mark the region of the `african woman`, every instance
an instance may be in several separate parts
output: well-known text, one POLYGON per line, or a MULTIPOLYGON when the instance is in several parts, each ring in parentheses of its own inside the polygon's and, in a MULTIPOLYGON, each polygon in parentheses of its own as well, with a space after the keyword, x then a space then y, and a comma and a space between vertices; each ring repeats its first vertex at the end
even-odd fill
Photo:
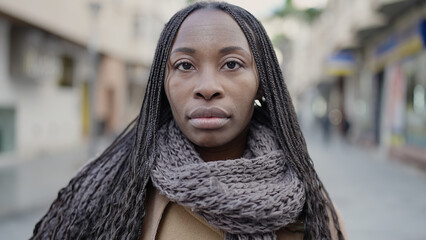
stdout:
POLYGON ((275 54, 270 41, 261 24, 249 13, 243 9, 226 3, 196 3, 176 13, 166 25, 160 37, 148 82, 146 93, 139 116, 102 154, 83 168, 58 195, 47 213, 36 225, 32 239, 249 239, 345 239, 345 233, 340 217, 323 185, 315 171, 275 54))

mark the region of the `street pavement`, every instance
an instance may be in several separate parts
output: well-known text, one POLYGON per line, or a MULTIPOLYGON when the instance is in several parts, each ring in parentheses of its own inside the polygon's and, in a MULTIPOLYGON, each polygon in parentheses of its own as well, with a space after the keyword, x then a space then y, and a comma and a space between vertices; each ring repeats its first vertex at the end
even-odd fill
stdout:
POLYGON ((350 145, 340 138, 334 137, 328 143, 323 141, 320 136, 310 135, 307 139, 309 152, 318 173, 333 200, 339 209, 345 222, 349 239, 360 240, 426 240, 426 172, 419 171, 413 166, 409 166, 387 156, 386 152, 382 152, 376 148, 369 148, 350 145))
POLYGON ((41 218, 47 210, 49 205, 56 197, 59 190, 69 182, 69 181, 76 173, 87 161, 87 150, 83 147, 78 149, 68 150, 61 153, 45 154, 31 160, 17 160, 19 163, 9 166, 0 169, 0 178, 2 181, 0 184, 0 211, 0 240, 17 240, 28 239, 36 222, 41 218))
MULTIPOLYGON (((319 175, 341 213, 344 219, 349 238, 355 240, 426 240, 426 173, 389 158, 386 154, 375 148, 367 148, 349 144, 336 137, 325 143, 320 136, 312 133, 306 135, 309 151, 319 175)), ((49 196, 49 201, 34 207, 0 218, 0 240, 9 240, 28 239, 36 222, 47 210, 49 204, 61 186, 49 183, 49 187, 27 190, 33 194, 39 193, 49 196)), ((44 160, 44 164, 54 166, 57 170, 50 174, 42 167, 34 169, 48 175, 50 182, 59 183, 63 186, 84 161, 71 156, 60 162, 48 163, 54 159, 44 160)), ((26 170, 25 174, 37 174, 26 170)))

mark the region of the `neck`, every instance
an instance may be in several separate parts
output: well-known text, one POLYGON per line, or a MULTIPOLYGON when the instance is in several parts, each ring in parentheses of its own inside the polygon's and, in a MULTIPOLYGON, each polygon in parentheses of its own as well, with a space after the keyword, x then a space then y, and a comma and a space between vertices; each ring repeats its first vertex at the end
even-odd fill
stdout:
POLYGON ((201 157, 205 162, 223 160, 230 160, 240 158, 243 156, 246 147, 248 128, 240 134, 230 142, 224 145, 216 147, 205 147, 195 146, 196 151, 200 154, 201 157))

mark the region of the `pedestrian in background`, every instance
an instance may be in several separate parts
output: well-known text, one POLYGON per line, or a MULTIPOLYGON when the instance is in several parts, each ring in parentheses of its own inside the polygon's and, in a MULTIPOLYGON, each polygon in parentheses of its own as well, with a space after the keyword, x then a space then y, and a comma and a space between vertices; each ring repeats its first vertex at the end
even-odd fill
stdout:
POLYGON ((345 234, 341 220, 327 192, 315 171, 297 120, 296 115, 271 43, 260 22, 244 9, 225 3, 196 3, 176 13, 166 25, 159 40, 147 87, 146 93, 139 116, 102 154, 83 168, 58 195, 46 214, 35 227, 32 239, 343 239, 345 234))

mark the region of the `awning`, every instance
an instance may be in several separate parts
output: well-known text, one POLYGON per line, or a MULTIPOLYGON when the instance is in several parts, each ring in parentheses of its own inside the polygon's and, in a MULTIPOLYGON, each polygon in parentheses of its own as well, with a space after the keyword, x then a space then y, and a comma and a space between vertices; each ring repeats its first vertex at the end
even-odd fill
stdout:
POLYGON ((381 13, 387 17, 387 19, 391 21, 397 18, 412 8, 417 7, 418 7, 426 2, 423 0, 398 0, 394 1, 386 1, 378 6, 377 11, 381 13))
POLYGON ((363 28, 358 29, 357 33, 357 37, 361 43, 365 43, 367 42, 374 36, 385 30, 388 27, 385 25, 371 25, 363 28))
POLYGON ((353 75, 356 69, 356 55, 351 51, 339 51, 328 58, 326 65, 326 73, 331 76, 348 76, 353 75))
POLYGON ((425 47, 426 40, 425 36, 426 28, 426 19, 423 19, 412 25, 394 32, 393 32, 373 49, 372 56, 375 61, 376 68, 379 69, 385 65, 391 62, 399 60, 423 50, 425 47))

